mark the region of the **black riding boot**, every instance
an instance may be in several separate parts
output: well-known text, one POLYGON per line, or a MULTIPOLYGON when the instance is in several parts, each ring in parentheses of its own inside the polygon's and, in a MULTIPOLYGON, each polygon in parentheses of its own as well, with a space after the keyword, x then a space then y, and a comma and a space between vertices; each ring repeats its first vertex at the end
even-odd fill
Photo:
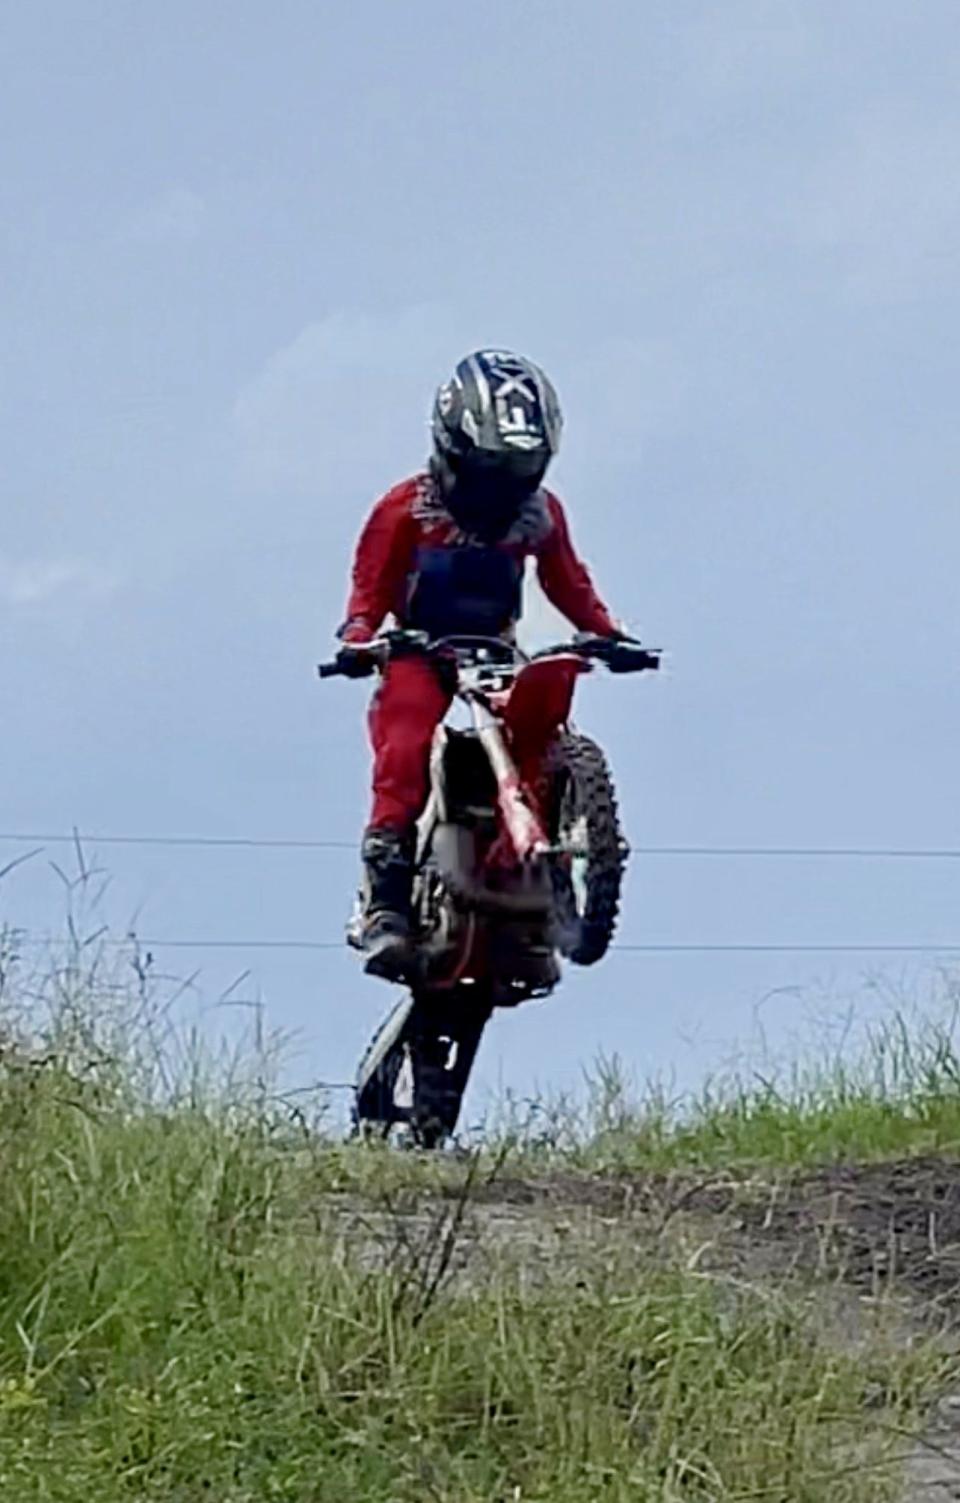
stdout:
POLYGON ((413 873, 414 838, 388 829, 369 829, 364 837, 361 853, 365 868, 367 898, 363 937, 364 969, 369 974, 392 980, 404 980, 411 963, 411 896, 413 873))

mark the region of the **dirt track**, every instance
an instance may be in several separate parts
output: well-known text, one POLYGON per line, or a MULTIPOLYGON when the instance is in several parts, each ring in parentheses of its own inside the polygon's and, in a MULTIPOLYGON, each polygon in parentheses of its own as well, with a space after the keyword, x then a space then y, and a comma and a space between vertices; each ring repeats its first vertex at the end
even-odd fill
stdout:
POLYGON ((960 1324, 960 1160, 934 1157, 873 1165, 840 1165, 787 1178, 737 1178, 714 1175, 636 1176, 611 1179, 566 1174, 538 1179, 505 1178, 477 1188, 474 1199, 490 1210, 586 1211, 602 1218, 635 1218, 649 1231, 664 1231, 675 1219, 698 1224, 724 1255, 739 1255, 768 1269, 835 1277, 862 1293, 877 1294, 889 1289, 909 1294, 943 1321, 960 1324))
MULTIPOLYGON (((856 1343, 862 1315, 883 1296, 907 1342, 913 1330, 936 1328, 953 1344, 960 1341, 960 1159, 929 1157, 872 1165, 840 1165, 784 1177, 675 1174, 611 1177, 558 1173, 537 1177, 501 1176, 473 1187, 460 1234, 456 1262, 476 1276, 478 1264, 507 1247, 521 1256, 531 1276, 556 1277, 565 1260, 565 1245, 581 1236, 621 1236, 626 1226, 632 1240, 652 1246, 665 1239, 695 1248, 699 1266, 755 1282, 796 1278, 817 1294, 836 1339, 856 1343)), ((960 1498, 960 1396, 945 1395, 925 1441, 910 1448, 901 1503, 956 1503, 960 1498)), ((430 1242, 450 1206, 430 1197, 399 1204, 384 1217, 395 1228, 397 1216, 425 1232, 430 1242)), ((342 1209, 376 1235, 376 1227, 355 1203, 342 1209)))

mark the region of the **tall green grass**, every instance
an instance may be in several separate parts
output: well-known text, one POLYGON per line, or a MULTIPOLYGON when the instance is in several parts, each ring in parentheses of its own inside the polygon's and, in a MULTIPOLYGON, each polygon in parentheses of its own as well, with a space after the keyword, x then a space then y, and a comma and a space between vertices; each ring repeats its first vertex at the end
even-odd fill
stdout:
POLYGON ((537 1220, 501 1222, 472 1195, 477 1184, 550 1158, 584 1171, 785 1154, 793 1131, 821 1151, 852 1151, 866 1123, 866 1151, 878 1150, 879 1124, 898 1109, 905 1123, 939 1121, 953 1062, 931 1068, 930 1046, 909 1040, 914 1073, 899 1081, 858 1076, 781 1101, 767 1090, 703 1103, 685 1119, 627 1104, 615 1074, 599 1084, 592 1116, 464 1160, 428 1161, 330 1141, 317 1118, 279 1093, 267 1040, 243 1054, 211 1059, 196 1035, 181 1035, 141 956, 78 943, 44 969, 25 972, 8 937, 0 970, 0 1491, 4 1503, 216 1499, 218 1503, 612 1503, 624 1500, 861 1502, 895 1496, 897 1457, 950 1362, 933 1339, 908 1342, 879 1322, 849 1351, 797 1289, 707 1275, 682 1247, 645 1238, 635 1224, 571 1227, 560 1245, 537 1220))
POLYGON ((530 1162, 556 1159, 592 1173, 740 1167, 798 1168, 845 1160, 863 1162, 933 1153, 960 1154, 960 1061, 955 1040, 955 1015, 949 1007, 936 1013, 910 1014, 895 1009, 863 1029, 857 1046, 829 1055, 816 1054, 778 1066, 745 1067, 707 1083, 699 1092, 675 1100, 654 1085, 638 1092, 619 1059, 600 1060, 587 1077, 584 1098, 506 1105, 496 1130, 521 1146, 530 1162))
POLYGON ((835 1348, 794 1294, 726 1284, 637 1246, 631 1235, 576 1239, 540 1278, 531 1277, 531 1256, 504 1246, 471 1269, 456 1265, 455 1210, 412 1232, 392 1207, 389 1181, 368 1184, 365 1212, 382 1214, 375 1233, 344 1224, 321 1145, 299 1146, 282 1125, 219 1106, 131 1113, 128 1102, 48 1061, 38 1065, 5 1063, 0 1083, 0 1496, 28 1500, 137 1499, 306 1500, 524 1500, 824 1498, 857 1500, 884 1496, 889 1435, 869 1419, 910 1426, 941 1361, 932 1349, 904 1353, 880 1336, 854 1353, 835 1348))

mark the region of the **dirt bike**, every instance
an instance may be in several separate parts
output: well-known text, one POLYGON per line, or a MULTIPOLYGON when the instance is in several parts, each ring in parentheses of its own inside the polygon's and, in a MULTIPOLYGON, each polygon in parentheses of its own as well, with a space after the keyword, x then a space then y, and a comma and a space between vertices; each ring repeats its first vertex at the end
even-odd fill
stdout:
MULTIPOLYGON (((486 637, 449 637, 431 642, 423 633, 394 630, 377 639, 369 648, 369 672, 384 668, 392 656, 414 652, 429 656, 470 718, 469 727, 438 726, 431 755, 429 799, 418 826, 413 897, 413 966, 406 994, 379 1029, 358 1068, 354 1120, 359 1131, 386 1136, 400 1123, 420 1146, 435 1147, 453 1133, 481 1036, 494 1009, 549 995, 561 978, 560 958, 591 966, 605 955, 615 930, 628 847, 620 828, 615 791, 604 754, 596 743, 570 726, 570 716, 577 679, 600 662, 617 674, 658 669, 661 656, 634 643, 582 635, 528 658, 512 644, 486 637), (536 768, 525 783, 520 768, 536 768)), ((347 942, 362 949, 363 896, 347 927, 347 942)), ((322 679, 343 673, 336 662, 319 667, 322 679)))

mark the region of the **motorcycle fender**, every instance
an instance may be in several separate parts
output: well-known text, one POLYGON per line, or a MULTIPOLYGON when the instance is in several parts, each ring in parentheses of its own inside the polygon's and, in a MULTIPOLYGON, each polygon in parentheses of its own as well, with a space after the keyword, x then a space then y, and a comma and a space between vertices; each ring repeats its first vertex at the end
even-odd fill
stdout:
POLYGON ((531 662, 522 669, 509 692, 504 710, 505 721, 512 735, 526 742, 545 743, 566 724, 570 716, 576 681, 581 674, 590 670, 590 664, 571 654, 531 662))

